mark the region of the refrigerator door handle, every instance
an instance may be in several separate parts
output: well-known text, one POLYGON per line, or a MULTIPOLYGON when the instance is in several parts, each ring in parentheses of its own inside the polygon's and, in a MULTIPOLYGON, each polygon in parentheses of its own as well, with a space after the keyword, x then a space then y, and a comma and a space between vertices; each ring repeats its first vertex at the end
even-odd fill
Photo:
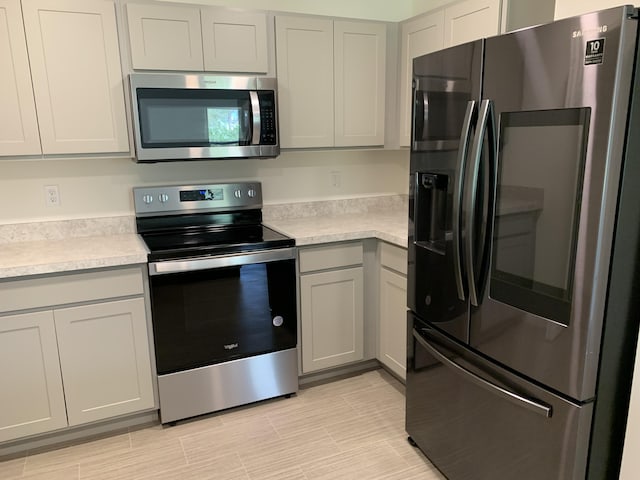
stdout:
POLYGON ((457 175, 455 179, 453 198, 452 227, 453 253, 454 275, 458 294, 458 298, 462 301, 466 300, 463 282, 462 271, 461 240, 461 229, 460 225, 461 215, 463 186, 465 175, 465 169, 469 146, 471 138, 471 131, 475 118, 476 107, 477 101, 471 100, 467 104, 459 146, 457 161, 457 175))
MULTIPOLYGON (((466 236, 464 246, 464 258, 467 269, 467 273, 470 301, 473 306, 479 306, 479 297, 476 279, 473 248, 475 243, 474 232, 474 220, 478 191, 478 184, 480 165, 485 136, 488 130, 492 131, 489 144, 493 143, 494 131, 493 122, 493 105, 491 100, 482 100, 478 116, 478 122, 470 156, 470 169, 466 191, 466 208, 463 208, 466 231, 466 236)), ((488 220, 488 212, 482 212, 481 239, 483 250, 485 246, 488 220)))
POLYGON ((413 331, 413 336, 420 344, 424 348, 444 365, 459 375, 467 379, 476 385, 505 399, 510 402, 549 419, 552 414, 552 408, 537 401, 523 396, 490 382, 470 371, 448 358, 425 340, 414 328, 413 331))

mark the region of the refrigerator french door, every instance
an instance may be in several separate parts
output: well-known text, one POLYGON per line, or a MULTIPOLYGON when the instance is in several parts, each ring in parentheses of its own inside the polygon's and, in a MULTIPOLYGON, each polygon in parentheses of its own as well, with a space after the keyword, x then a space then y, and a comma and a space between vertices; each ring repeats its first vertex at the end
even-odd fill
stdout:
POLYGON ((408 302, 409 308, 407 394, 407 430, 416 443, 451 480, 495 478, 546 479, 616 478, 627 406, 633 345, 637 337, 637 296, 623 285, 637 283, 637 215, 638 195, 629 193, 640 180, 637 169, 637 106, 634 90, 638 14, 632 7, 620 7, 536 27, 431 54, 414 60, 414 138, 411 155, 410 224, 408 302), (444 86, 444 100, 428 93, 435 77, 444 86), (453 72, 448 65, 463 65, 471 48, 480 58, 453 72), (480 85, 479 93, 469 88, 467 98, 460 94, 460 85, 480 85), (457 143, 450 140, 454 123, 458 129, 457 143))

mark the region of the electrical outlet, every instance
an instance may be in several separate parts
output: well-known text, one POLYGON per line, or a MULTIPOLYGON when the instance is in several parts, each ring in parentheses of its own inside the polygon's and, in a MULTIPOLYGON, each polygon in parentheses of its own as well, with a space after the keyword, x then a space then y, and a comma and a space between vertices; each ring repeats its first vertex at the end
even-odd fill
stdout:
POLYGON ((46 206, 51 207, 60 207, 60 201, 59 190, 57 185, 44 185, 45 195, 45 202, 46 206))

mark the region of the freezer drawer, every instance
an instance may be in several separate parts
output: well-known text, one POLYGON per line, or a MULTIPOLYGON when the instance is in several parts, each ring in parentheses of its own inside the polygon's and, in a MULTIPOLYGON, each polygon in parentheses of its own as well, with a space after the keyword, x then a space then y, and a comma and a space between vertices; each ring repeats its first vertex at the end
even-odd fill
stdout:
POLYGON ((407 377, 406 384, 406 428, 408 433, 431 461, 451 480, 515 479, 522 480, 556 480, 584 479, 593 403, 580 405, 569 402, 496 366, 418 320, 409 312, 407 377))

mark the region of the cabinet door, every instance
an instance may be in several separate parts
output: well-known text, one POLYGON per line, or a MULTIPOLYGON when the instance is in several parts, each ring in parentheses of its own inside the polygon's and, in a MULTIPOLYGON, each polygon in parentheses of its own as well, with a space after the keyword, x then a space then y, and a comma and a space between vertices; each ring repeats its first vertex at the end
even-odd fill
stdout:
POLYGON ((363 288, 363 267, 356 267, 347 269, 303 275, 300 277, 301 291, 302 368, 303 373, 336 366, 364 359, 363 288))
POLYGON ((267 39, 267 19, 265 14, 261 13, 237 12, 210 8, 202 10, 202 34, 205 70, 211 71, 230 72, 267 73, 268 69, 267 39))
POLYGON ((445 8, 445 18, 444 39, 445 47, 448 47, 499 34, 500 26, 500 0, 467 0, 445 8))
POLYGON ((200 10, 198 7, 143 4, 126 4, 132 65, 134 69, 170 70, 203 71, 203 57, 200 10))
POLYGON ((444 44, 444 11, 440 10, 432 14, 424 15, 401 25, 402 42, 401 47, 400 98, 400 133, 399 138, 401 146, 410 146, 412 121, 411 117, 412 109, 412 77, 413 59, 443 48, 444 44))
POLYGON ((19 0, 0 0, 0 113, 0 155, 35 155, 41 153, 40 141, 34 100, 20 5, 19 0))
POLYGON ((330 147, 334 145, 333 46, 333 24, 331 20, 289 17, 276 17, 276 41, 279 105, 280 135, 281 147, 287 148, 304 147, 330 147))
POLYGON ((25 436, 49 431, 67 426, 67 422, 53 318, 52 311, 40 312, 0 317, 0 442, 25 436))
POLYGON ((383 145, 384 141, 386 53, 386 28, 385 24, 337 21, 334 24, 335 108, 335 146, 360 146, 383 145))
POLYGON ((123 81, 120 63, 114 4, 103 0, 31 0, 23 2, 23 15, 30 61, 43 153, 52 154, 129 152, 129 147, 124 104, 123 81))
POLYGON ((75 425, 152 408, 154 404, 147 326, 143 298, 132 299, 54 310, 55 319, 66 400, 69 425, 75 425))
POLYGON ((407 342, 406 331, 407 318, 406 314, 407 296, 407 281, 405 277, 385 268, 380 269, 380 301, 379 360, 402 379, 406 378, 406 346, 407 342))

